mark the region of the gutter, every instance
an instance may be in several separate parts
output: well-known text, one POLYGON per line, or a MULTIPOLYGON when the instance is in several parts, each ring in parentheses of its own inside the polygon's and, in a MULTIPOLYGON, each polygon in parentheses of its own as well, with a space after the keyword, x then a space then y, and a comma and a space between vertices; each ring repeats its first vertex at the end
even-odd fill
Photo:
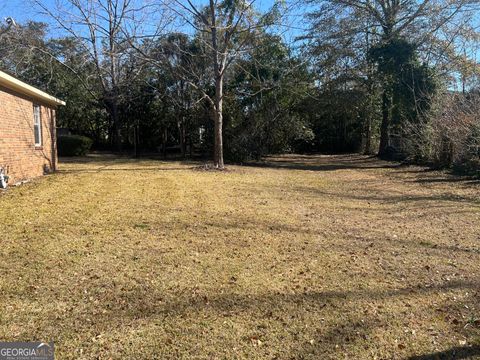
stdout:
POLYGON ((13 90, 21 94, 26 95, 39 100, 47 104, 55 106, 65 106, 66 102, 56 98, 38 89, 19 80, 12 76, 0 71, 0 85, 8 89, 13 90))

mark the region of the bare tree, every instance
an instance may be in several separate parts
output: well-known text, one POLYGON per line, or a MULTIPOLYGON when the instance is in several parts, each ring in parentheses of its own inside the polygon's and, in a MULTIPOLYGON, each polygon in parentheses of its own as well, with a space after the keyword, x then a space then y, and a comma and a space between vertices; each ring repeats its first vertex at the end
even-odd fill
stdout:
POLYGON ((421 115, 429 119, 427 123, 419 123, 405 122, 404 131, 410 135, 403 142, 407 152, 423 160, 441 167, 455 167, 460 170, 469 170, 478 169, 480 162, 480 95, 477 90, 472 90, 466 93, 449 91, 435 97, 432 108, 421 115))
POLYGON ((164 78, 166 86, 164 93, 169 99, 174 108, 178 131, 181 155, 185 158, 187 144, 186 140, 187 134, 187 123, 186 114, 196 105, 192 96, 192 89, 191 82, 199 84, 197 80, 192 78, 191 74, 197 74, 201 73, 198 68, 201 59, 199 53, 195 53, 194 44, 185 34, 177 33, 172 33, 161 40, 154 52, 150 53, 164 66, 161 70, 164 74, 164 78), (190 84, 186 79, 190 79, 190 84), (188 73, 185 72, 188 68, 188 73))
MULTIPOLYGON (((175 73, 188 85, 200 93, 200 99, 208 102, 210 106, 214 123, 214 166, 219 169, 224 169, 223 144, 223 121, 224 87, 225 77, 229 68, 250 48, 254 46, 256 35, 263 29, 274 24, 279 4, 274 4, 271 10, 262 14, 256 12, 254 6, 255 0, 242 0, 224 1, 210 0, 202 5, 197 5, 190 1, 173 0, 168 6, 172 12, 176 14, 183 26, 189 26, 193 31, 196 42, 201 49, 200 53, 193 53, 186 49, 177 48, 179 54, 200 58, 200 62, 208 66, 199 67, 197 61, 174 62, 175 73), (213 87, 213 94, 209 89, 213 87)), ((160 66, 173 66, 170 58, 166 61, 162 61, 162 57, 153 56, 144 48, 137 48, 147 61, 151 61, 160 66)), ((132 40, 132 44, 137 41, 132 40)))
POLYGON ((122 98, 122 91, 132 79, 125 76, 135 74, 125 70, 125 62, 129 55, 129 46, 123 35, 123 30, 131 24, 141 23, 138 13, 147 7, 143 4, 139 4, 132 0, 60 0, 56 2, 56 7, 52 8, 43 0, 34 0, 44 14, 52 18, 65 35, 72 37, 82 46, 86 57, 85 61, 93 62, 94 66, 92 85, 100 84, 101 91, 100 96, 105 108, 110 116, 112 127, 111 135, 117 150, 121 150, 122 139, 121 130, 122 126, 119 108, 122 98))
MULTIPOLYGON (((442 31, 449 27, 458 28, 465 20, 465 15, 472 12, 478 4, 478 0, 335 0, 320 0, 316 2, 320 8, 309 16, 313 21, 313 33, 321 34, 318 40, 321 43, 327 42, 345 44, 347 49, 340 47, 343 52, 357 48, 359 36, 364 36, 368 38, 369 46, 377 44, 387 44, 395 39, 405 38, 418 49, 423 48, 427 51, 432 51, 432 44, 443 44, 448 37, 442 31)), ((385 83, 382 90, 382 119, 380 129, 380 138, 379 155, 383 154, 389 145, 391 118, 392 96, 389 86, 385 83)))

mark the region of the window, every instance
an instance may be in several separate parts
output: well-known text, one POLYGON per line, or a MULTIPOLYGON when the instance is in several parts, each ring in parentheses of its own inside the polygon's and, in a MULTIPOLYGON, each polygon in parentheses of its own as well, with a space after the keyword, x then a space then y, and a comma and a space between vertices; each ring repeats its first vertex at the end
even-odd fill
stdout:
POLYGON ((38 105, 34 105, 34 134, 35 146, 39 147, 42 146, 42 132, 41 115, 40 106, 38 105))

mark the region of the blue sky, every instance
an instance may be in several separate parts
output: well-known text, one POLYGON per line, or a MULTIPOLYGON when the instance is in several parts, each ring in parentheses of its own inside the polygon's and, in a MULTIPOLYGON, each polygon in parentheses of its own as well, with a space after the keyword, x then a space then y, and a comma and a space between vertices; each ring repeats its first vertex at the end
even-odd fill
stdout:
MULTIPOLYGON (((44 21, 42 22, 50 23, 54 26, 56 25, 47 17, 41 15, 39 10, 34 4, 33 0, 0 0, 0 19, 3 19, 7 17, 12 17, 19 23, 23 23, 29 20, 44 21)), ((306 27, 301 21, 304 9, 297 6, 292 6, 292 4, 298 3, 298 0, 287 0, 286 3, 290 8, 289 12, 292 12, 292 16, 287 22, 291 26, 290 30, 286 28, 282 31, 288 31, 292 37, 297 36, 302 32, 298 29, 306 27)), ((274 0, 255 0, 255 6, 261 10, 265 10, 270 8, 274 2, 274 0)), ((55 9, 56 0, 42 0, 42 3, 55 9)), ((194 3, 201 3, 205 0, 194 0, 194 3)))
MULTIPOLYGON (((2 19, 6 17, 10 16, 14 18, 19 22, 23 22, 30 19, 39 18, 38 12, 35 8, 35 5, 32 0, 0 0, 0 16, 2 19)), ((260 8, 265 9, 269 7, 269 5, 273 3, 273 0, 266 0, 260 1, 256 1, 257 6, 260 5, 260 8)), ((50 5, 53 9, 55 6, 55 0, 42 0, 42 3, 47 6, 50 5)), ((48 23, 48 19, 42 19, 48 23)))
MULTIPOLYGON (((38 18, 38 14, 35 10, 32 2, 23 0, 9 0, 5 1, 0 1, 0 16, 2 19, 6 17, 13 17, 16 21, 21 22, 31 19, 38 18)), ((45 2, 53 5, 55 0, 46 0, 45 2)))

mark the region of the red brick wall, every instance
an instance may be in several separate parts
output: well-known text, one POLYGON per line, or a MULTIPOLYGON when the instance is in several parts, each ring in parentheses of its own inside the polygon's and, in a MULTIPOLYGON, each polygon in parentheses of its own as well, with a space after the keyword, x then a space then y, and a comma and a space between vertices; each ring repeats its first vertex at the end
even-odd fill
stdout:
POLYGON ((7 168, 7 173, 10 177, 10 184, 12 184, 42 175, 47 171, 54 171, 57 167, 57 162, 55 132, 55 112, 54 108, 4 88, 0 87, 0 167, 7 168), (34 126, 33 108, 34 103, 41 106, 42 137, 42 147, 35 147, 33 124, 34 126))

